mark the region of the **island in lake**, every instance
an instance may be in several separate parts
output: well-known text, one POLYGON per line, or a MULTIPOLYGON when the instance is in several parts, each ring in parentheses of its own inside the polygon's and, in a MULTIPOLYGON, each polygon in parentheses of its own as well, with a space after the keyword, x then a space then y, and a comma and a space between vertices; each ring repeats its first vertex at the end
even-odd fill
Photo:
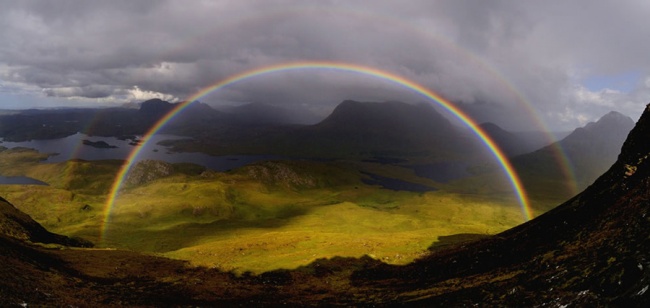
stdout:
POLYGON ((89 140, 85 139, 81 142, 85 145, 91 146, 97 148, 117 148, 117 146, 111 145, 107 143, 104 141, 96 141, 96 142, 89 140))

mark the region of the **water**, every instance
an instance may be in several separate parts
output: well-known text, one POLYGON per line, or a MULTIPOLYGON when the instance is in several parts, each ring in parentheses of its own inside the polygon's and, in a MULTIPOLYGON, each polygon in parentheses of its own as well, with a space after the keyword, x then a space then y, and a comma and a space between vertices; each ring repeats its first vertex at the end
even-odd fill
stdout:
POLYGON ((442 163, 437 163, 422 165, 413 165, 408 167, 413 169, 416 174, 421 177, 428 178, 437 182, 444 183, 467 177, 471 175, 467 169, 469 164, 465 162, 440 162, 442 163))
POLYGON ((46 140, 34 140, 22 142, 1 142, 0 146, 8 148, 21 147, 31 148, 43 153, 54 154, 43 162, 50 163, 62 162, 72 159, 95 160, 118 159, 125 160, 136 147, 144 147, 136 158, 136 162, 147 159, 159 160, 174 163, 194 163, 216 171, 224 171, 240 167, 257 161, 279 159, 287 159, 281 156, 265 155, 239 155, 213 156, 202 153, 179 153, 171 152, 169 148, 156 143, 165 140, 188 139, 186 137, 162 134, 151 136, 147 143, 143 145, 133 145, 131 140, 123 140, 113 137, 88 136, 80 133, 63 138, 46 140), (103 141, 116 148, 99 148, 83 144, 83 140, 88 140, 94 142, 103 141))
MULTIPOLYGON (((32 148, 42 153, 57 154, 48 157, 44 162, 51 163, 62 162, 72 159, 95 160, 116 159, 125 160, 136 147, 144 147, 135 161, 150 159, 164 161, 172 163, 194 163, 216 171, 224 171, 237 168, 257 161, 290 159, 286 157, 269 155, 239 155, 213 156, 202 153, 179 153, 171 152, 169 148, 156 143, 165 140, 187 139, 187 137, 163 134, 151 136, 149 141, 143 145, 133 145, 131 140, 123 140, 113 137, 105 137, 91 136, 78 133, 64 138, 47 140, 35 140, 23 142, 2 142, 0 145, 8 148, 21 147, 32 148), (99 148, 83 144, 84 139, 94 142, 103 141, 116 148, 99 148)), ((470 175, 467 171, 468 164, 461 162, 445 162, 433 164, 404 166, 413 169, 418 176, 428 178, 442 183, 466 177, 470 175)), ((363 179, 366 184, 380 185, 385 188, 395 190, 402 190, 420 192, 436 190, 427 186, 379 176, 369 173, 370 179, 363 179)), ((18 178, 6 177, 0 180, 0 184, 21 184, 25 181, 33 181, 25 184, 46 184, 39 181, 23 177, 18 178)), ((379 163, 392 164, 402 162, 401 160, 384 158, 375 158, 379 163)))
POLYGON ((435 188, 424 185, 419 184, 405 181, 393 178, 385 177, 370 173, 362 172, 364 174, 370 177, 370 179, 364 178, 362 182, 369 185, 378 185, 384 188, 397 191, 425 192, 431 191, 435 191, 437 189, 435 188))
POLYGON ((49 185, 46 183, 32 178, 21 176, 0 176, 0 185, 49 185))

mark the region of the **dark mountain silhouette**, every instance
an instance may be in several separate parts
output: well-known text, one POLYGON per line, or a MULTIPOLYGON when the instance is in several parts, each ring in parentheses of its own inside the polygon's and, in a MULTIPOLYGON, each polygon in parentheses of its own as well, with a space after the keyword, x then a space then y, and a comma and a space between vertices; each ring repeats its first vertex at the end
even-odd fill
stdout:
POLYGON ((557 160, 558 148, 562 149, 576 176, 578 189, 583 189, 591 183, 615 161, 619 150, 629 132, 634 126, 634 121, 628 117, 613 111, 601 117, 598 121, 589 123, 584 127, 575 129, 572 133, 555 144, 547 146, 534 152, 518 156, 513 159, 513 163, 524 179, 530 185, 534 185, 541 179, 555 179, 560 183, 564 178, 563 167, 559 165, 557 160))
POLYGON ((308 305, 429 306, 586 306, 646 307, 650 300, 650 160, 650 105, 628 136, 615 163, 586 190, 561 205, 529 222, 499 234, 464 243, 448 245, 441 248, 434 243, 430 254, 406 266, 388 265, 369 257, 320 260, 293 270, 278 270, 257 275, 245 274, 238 276, 212 269, 191 268, 182 262, 117 250, 48 250, 0 233, 0 302, 4 306, 18 305, 77 306, 156 306, 275 305, 304 306, 308 305))
POLYGON ((151 99, 143 102, 138 110, 138 115, 142 117, 154 117, 159 118, 163 116, 174 108, 175 104, 159 99, 151 99))
POLYGON ((306 136, 301 143, 315 147, 321 147, 338 149, 339 153, 371 154, 377 156, 392 156, 425 155, 438 158, 460 158, 476 150, 476 141, 466 132, 454 126, 431 106, 427 104, 419 104, 415 105, 397 102, 376 103, 370 102, 360 102, 348 100, 338 105, 331 114, 320 123, 303 129, 301 133, 306 136))

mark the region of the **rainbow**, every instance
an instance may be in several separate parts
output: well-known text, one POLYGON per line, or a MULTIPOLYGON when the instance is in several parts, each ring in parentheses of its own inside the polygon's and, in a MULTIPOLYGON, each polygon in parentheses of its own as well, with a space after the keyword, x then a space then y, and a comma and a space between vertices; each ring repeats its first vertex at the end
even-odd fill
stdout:
MULTIPOLYGON (((243 80, 257 76, 284 71, 311 69, 323 69, 357 73, 372 76, 376 78, 392 82, 414 91, 439 105, 451 113, 471 129, 474 133, 491 152, 506 174, 519 202, 524 219, 527 221, 533 218, 532 210, 529 205, 526 193, 519 178, 512 165, 503 152, 482 128, 471 118, 454 104, 430 90, 414 82, 396 74, 371 67, 341 62, 323 61, 300 61, 284 63, 261 67, 243 72, 224 79, 204 88, 192 95, 186 100, 179 104, 151 127, 143 137, 144 143, 153 135, 157 133, 164 125, 193 102, 210 93, 243 80)), ((136 159, 144 147, 144 144, 132 150, 118 172, 112 185, 104 207, 102 224, 99 241, 101 242, 105 239, 110 222, 110 215, 121 187, 128 173, 136 159)))

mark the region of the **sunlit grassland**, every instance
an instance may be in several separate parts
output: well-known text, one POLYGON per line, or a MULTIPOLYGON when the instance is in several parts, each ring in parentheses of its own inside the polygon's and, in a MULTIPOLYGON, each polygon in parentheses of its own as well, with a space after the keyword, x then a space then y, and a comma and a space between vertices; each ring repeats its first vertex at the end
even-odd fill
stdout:
MULTIPOLYGON (((259 272, 279 268, 294 268, 320 258, 339 256, 357 257, 367 255, 392 263, 405 264, 424 254, 438 236, 462 233, 495 234, 522 222, 521 211, 511 193, 487 198, 472 194, 459 194, 440 191, 421 193, 387 190, 353 181, 332 178, 342 174, 334 172, 328 174, 332 183, 354 183, 348 184, 299 189, 282 183, 264 184, 265 178, 243 176, 249 172, 222 174, 212 178, 173 176, 122 192, 116 202, 104 245, 160 253, 169 257, 190 260, 193 264, 230 270, 259 272)), ((288 169, 293 164, 284 162, 288 169)))
MULTIPOLYGON (((308 263, 318 258, 337 256, 359 257, 366 254, 390 263, 404 264, 422 255, 438 236, 460 233, 493 234, 515 225, 521 221, 517 211, 487 202, 472 201, 438 192, 403 198, 395 201, 401 205, 388 210, 362 207, 352 202, 345 202, 314 208, 306 213, 273 228, 266 228, 255 226, 244 226, 229 229, 230 236, 201 234, 193 246, 166 253, 170 257, 192 260, 195 264, 243 271, 248 270, 257 272, 277 268, 291 268, 308 263), (490 218, 482 221, 477 217, 490 218)), ((212 224, 218 231, 221 226, 212 224)))
POLYGON ((404 264, 424 254, 439 236, 463 233, 494 234, 523 222, 521 210, 508 184, 494 174, 486 173, 462 180, 445 184, 418 177, 409 169, 381 164, 347 162, 309 162, 299 161, 262 163, 223 173, 178 172, 143 185, 125 188, 120 192, 110 216, 104 241, 99 242, 108 191, 120 166, 120 161, 72 161, 54 164, 38 164, 38 156, 18 162, 20 155, 4 155, 0 152, 0 164, 12 165, 12 175, 25 175, 47 182, 51 186, 17 185, 0 185, 0 195, 33 217, 51 231, 92 241, 101 247, 124 248, 188 260, 195 264, 239 272, 248 271, 258 272, 280 268, 294 268, 320 258, 339 256, 357 257, 367 255, 391 263, 404 264), (440 190, 424 193, 393 191, 363 184, 358 169, 438 188, 440 190))

